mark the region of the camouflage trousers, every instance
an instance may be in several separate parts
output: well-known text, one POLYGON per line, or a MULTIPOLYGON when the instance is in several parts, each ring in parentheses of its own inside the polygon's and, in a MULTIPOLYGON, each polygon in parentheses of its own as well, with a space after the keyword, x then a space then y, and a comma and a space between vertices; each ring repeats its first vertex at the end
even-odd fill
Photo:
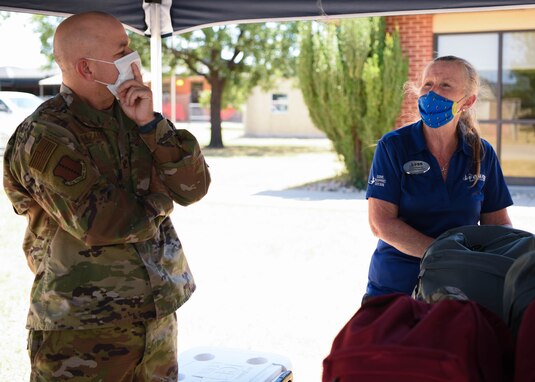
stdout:
POLYGON ((82 330, 60 331, 46 331, 30 330, 28 340, 28 350, 31 362, 31 382, 53 382, 57 381, 84 382, 172 382, 178 381, 177 344, 177 327, 176 314, 172 314, 157 320, 153 320, 116 327, 82 330))

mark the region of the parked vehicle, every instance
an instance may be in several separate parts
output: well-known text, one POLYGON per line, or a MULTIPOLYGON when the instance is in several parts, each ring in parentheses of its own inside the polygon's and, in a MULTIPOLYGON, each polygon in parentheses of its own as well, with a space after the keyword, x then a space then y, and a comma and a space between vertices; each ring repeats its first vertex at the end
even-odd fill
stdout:
POLYGON ((35 95, 30 93, 13 91, 0 91, 0 151, 2 152, 11 136, 14 132, 17 126, 39 106, 44 100, 35 95))

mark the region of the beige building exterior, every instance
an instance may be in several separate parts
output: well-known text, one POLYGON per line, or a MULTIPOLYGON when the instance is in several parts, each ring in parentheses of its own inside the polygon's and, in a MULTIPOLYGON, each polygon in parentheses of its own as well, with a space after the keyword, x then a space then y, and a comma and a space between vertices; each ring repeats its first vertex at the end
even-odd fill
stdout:
POLYGON ((258 87, 254 89, 248 100, 246 107, 244 126, 246 136, 259 137, 265 136, 274 137, 301 137, 310 138, 325 137, 325 134, 316 128, 310 119, 307 107, 305 104, 300 90, 292 80, 280 80, 276 88, 267 92, 258 87))
POLYGON ((468 12, 462 13, 449 13, 437 14, 433 16, 433 33, 448 33, 492 31, 515 30, 530 30, 535 28, 535 9, 518 9, 520 10, 500 11, 468 12))

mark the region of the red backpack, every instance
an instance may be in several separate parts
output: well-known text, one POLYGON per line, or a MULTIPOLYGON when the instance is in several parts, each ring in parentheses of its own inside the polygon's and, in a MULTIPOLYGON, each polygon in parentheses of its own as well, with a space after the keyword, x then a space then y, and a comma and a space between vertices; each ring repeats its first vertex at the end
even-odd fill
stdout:
POLYGON ((504 322, 492 312, 472 301, 445 300, 434 304, 425 303, 402 294, 393 294, 369 299, 341 330, 334 340, 330 354, 325 359, 323 365, 323 382, 473 382, 500 382, 512 380, 513 356, 513 344, 510 332, 504 322))

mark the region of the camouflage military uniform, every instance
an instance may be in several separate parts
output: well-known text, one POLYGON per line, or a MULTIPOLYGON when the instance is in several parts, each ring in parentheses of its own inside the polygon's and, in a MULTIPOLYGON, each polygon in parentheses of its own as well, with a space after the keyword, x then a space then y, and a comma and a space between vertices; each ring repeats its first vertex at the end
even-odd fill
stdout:
POLYGON ((125 324, 119 327, 108 327, 97 329, 57 331, 30 331, 29 340, 29 353, 32 365, 31 382, 67 381, 72 382, 118 382, 135 381, 174 382, 178 380, 176 315, 172 314, 157 320, 149 320, 137 323, 125 324))
POLYGON ((17 214, 28 216, 28 224, 23 247, 30 268, 35 274, 27 327, 36 330, 63 330, 114 327, 167 316, 183 304, 193 293, 195 285, 180 243, 169 216, 173 208, 173 201, 185 206, 197 201, 206 194, 210 181, 210 175, 196 139, 186 130, 177 130, 164 118, 153 128, 143 132, 122 111, 116 101, 111 111, 98 111, 83 102, 66 87, 62 87, 61 93, 46 102, 18 127, 16 134, 10 139, 4 155, 4 186, 17 214), (154 182, 158 176, 162 183, 154 182))

